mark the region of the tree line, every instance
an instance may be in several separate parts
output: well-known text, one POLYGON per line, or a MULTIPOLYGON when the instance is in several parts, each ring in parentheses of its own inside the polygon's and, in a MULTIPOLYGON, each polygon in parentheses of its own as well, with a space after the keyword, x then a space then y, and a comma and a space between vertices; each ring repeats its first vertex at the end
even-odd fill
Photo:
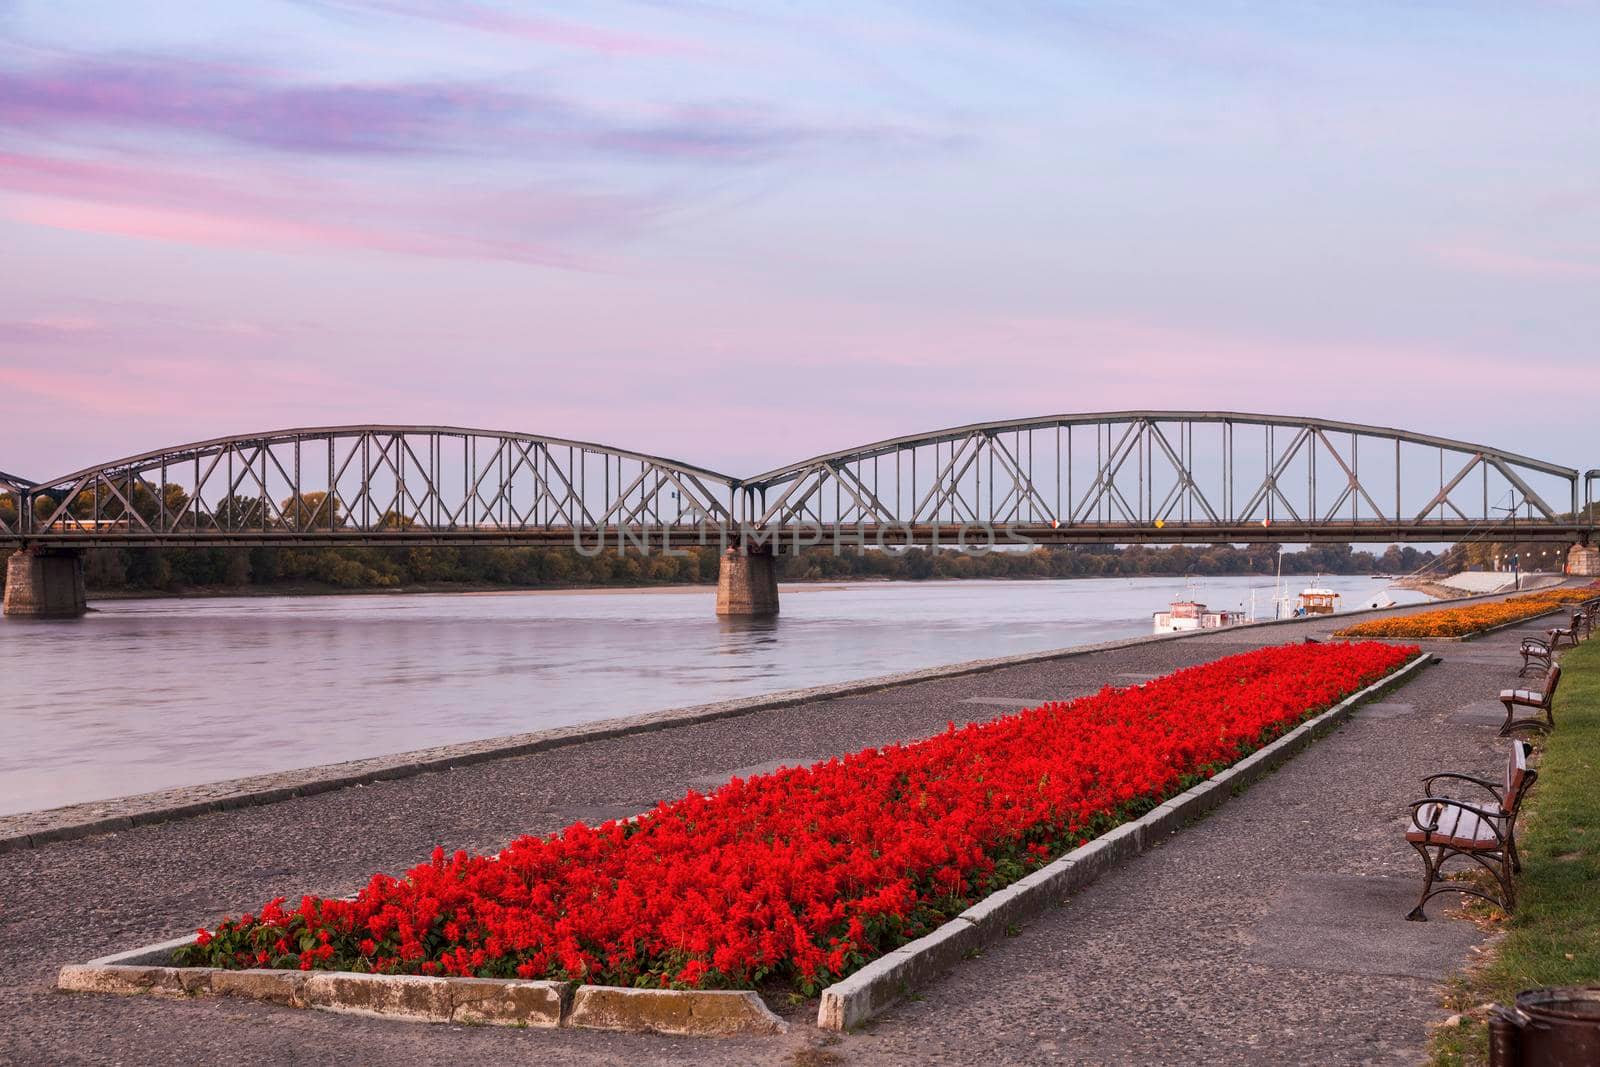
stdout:
MULTIPOLYGON (((93 591, 174 592, 197 589, 314 588, 345 590, 450 587, 556 588, 715 583, 720 565, 715 546, 686 546, 680 555, 621 553, 609 549, 593 557, 565 547, 413 547, 99 548, 86 552, 86 582, 93 591)), ((951 549, 864 550, 837 553, 820 547, 779 557, 782 581, 993 579, 1273 574, 1277 565, 1278 545, 1244 546, 1064 546, 971 555, 951 549)), ((1281 556, 1284 574, 1408 573, 1436 559, 1435 554, 1396 544, 1377 554, 1345 544, 1313 545, 1281 556)))

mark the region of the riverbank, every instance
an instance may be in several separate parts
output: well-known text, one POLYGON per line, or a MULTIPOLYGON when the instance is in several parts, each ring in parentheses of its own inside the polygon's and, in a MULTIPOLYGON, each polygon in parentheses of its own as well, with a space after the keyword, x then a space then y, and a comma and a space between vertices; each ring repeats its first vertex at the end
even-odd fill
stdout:
POLYGON ((640 734, 611 737, 450 770, 0 854, 0 879, 8 888, 0 947, 0 1056, 21 1063, 74 1061, 114 1043, 129 1060, 203 1059, 224 1045, 242 1059, 382 1060, 399 1064, 540 1056, 581 1063, 788 1063, 829 1052, 851 1063, 1027 1061, 1062 1057, 1100 1062, 1417 1060, 1437 1008, 1438 983, 1481 938, 1477 928, 1442 916, 1429 924, 1404 923, 1420 872, 1399 834, 1409 790, 1421 774, 1445 768, 1485 773, 1497 760, 1493 693, 1515 677, 1517 629, 1442 650, 1446 660, 1224 807, 944 979, 865 1030, 824 1049, 816 1032, 797 1026, 785 1038, 707 1042, 636 1035, 413 1027, 228 1001, 190 1002, 60 995, 49 988, 56 966, 163 939, 277 895, 349 893, 374 870, 400 871, 435 846, 495 851, 516 835, 632 814, 689 788, 710 789, 730 776, 918 737, 1039 702, 1136 682, 1250 647, 1330 634, 1337 621, 1316 619, 1121 647, 886 688, 640 734))

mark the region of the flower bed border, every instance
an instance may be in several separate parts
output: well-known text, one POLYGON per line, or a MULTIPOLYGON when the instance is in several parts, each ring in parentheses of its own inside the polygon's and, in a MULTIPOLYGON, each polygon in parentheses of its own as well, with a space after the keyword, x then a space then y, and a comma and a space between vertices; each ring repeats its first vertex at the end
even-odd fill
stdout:
POLYGON ((781 1033, 787 1027, 753 991, 641 989, 554 981, 394 975, 279 969, 232 969, 170 966, 173 950, 193 942, 193 937, 184 937, 60 968, 56 987, 63 991, 132 995, 145 994, 181 997, 241 997, 289 1006, 411 1022, 649 1032, 694 1036, 781 1033))
MULTIPOLYGON (((548 981, 364 974, 351 972, 170 966, 171 952, 194 941, 187 936, 60 968, 56 986, 63 991, 180 996, 237 996, 290 1006, 418 1022, 614 1030, 700 1036, 776 1034, 787 1028, 754 991, 642 989, 548 981)), ((1424 653, 1212 777, 978 902, 927 935, 891 951, 821 993, 817 1026, 838 1031, 858 1026, 975 951, 1095 880, 1105 870, 1142 852, 1277 767, 1315 739, 1343 722, 1361 703, 1401 685, 1436 656, 1424 653)))
POLYGON ((1315 740, 1343 723, 1363 703, 1403 685, 1425 666, 1440 659, 1425 651, 1382 678, 1210 778, 1173 797, 1141 817, 1122 824, 1012 884, 984 898, 924 937, 891 951, 822 991, 816 1025, 827 1030, 848 1030, 860 1026, 913 991, 1071 895, 1082 890, 1110 868, 1145 851, 1274 770, 1315 740))

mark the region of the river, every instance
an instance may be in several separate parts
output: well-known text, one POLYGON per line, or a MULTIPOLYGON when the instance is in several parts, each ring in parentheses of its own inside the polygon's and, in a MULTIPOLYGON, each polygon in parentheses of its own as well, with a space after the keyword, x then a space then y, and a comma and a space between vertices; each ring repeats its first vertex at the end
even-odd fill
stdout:
MULTIPOLYGON (((71 622, 0 621, 0 815, 18 812, 859 678, 967 660, 1046 650, 1150 633, 1152 613, 1186 591, 1215 608, 1247 607, 1252 587, 1270 614, 1270 578, 1156 578, 1042 581, 892 582, 783 587, 781 618, 760 622, 718 620, 711 588, 474 594, 419 594, 92 601, 90 615, 71 622)), ((1322 579, 1353 609, 1384 588, 1365 576, 1322 579)), ((1425 598, 1392 590, 1401 604, 1425 598)))

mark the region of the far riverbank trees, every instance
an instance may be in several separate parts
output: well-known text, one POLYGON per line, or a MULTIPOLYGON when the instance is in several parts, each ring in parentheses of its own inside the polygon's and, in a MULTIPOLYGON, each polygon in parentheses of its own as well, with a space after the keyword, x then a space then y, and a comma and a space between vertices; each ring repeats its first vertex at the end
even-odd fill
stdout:
MULTIPOLYGON (((715 547, 687 547, 681 555, 604 553, 590 558, 567 548, 423 547, 406 548, 249 548, 95 549, 86 554, 86 579, 95 591, 176 592, 199 589, 398 589, 421 586, 544 588, 714 583, 719 569, 715 547)), ((782 559, 781 580, 798 581, 1052 578, 1270 574, 1275 571, 1278 545, 1244 546, 1070 546, 970 555, 951 550, 833 552, 822 547, 782 559)), ((1436 559, 1435 553, 1394 545, 1378 553, 1333 543, 1282 554, 1285 574, 1408 573, 1436 559)))

